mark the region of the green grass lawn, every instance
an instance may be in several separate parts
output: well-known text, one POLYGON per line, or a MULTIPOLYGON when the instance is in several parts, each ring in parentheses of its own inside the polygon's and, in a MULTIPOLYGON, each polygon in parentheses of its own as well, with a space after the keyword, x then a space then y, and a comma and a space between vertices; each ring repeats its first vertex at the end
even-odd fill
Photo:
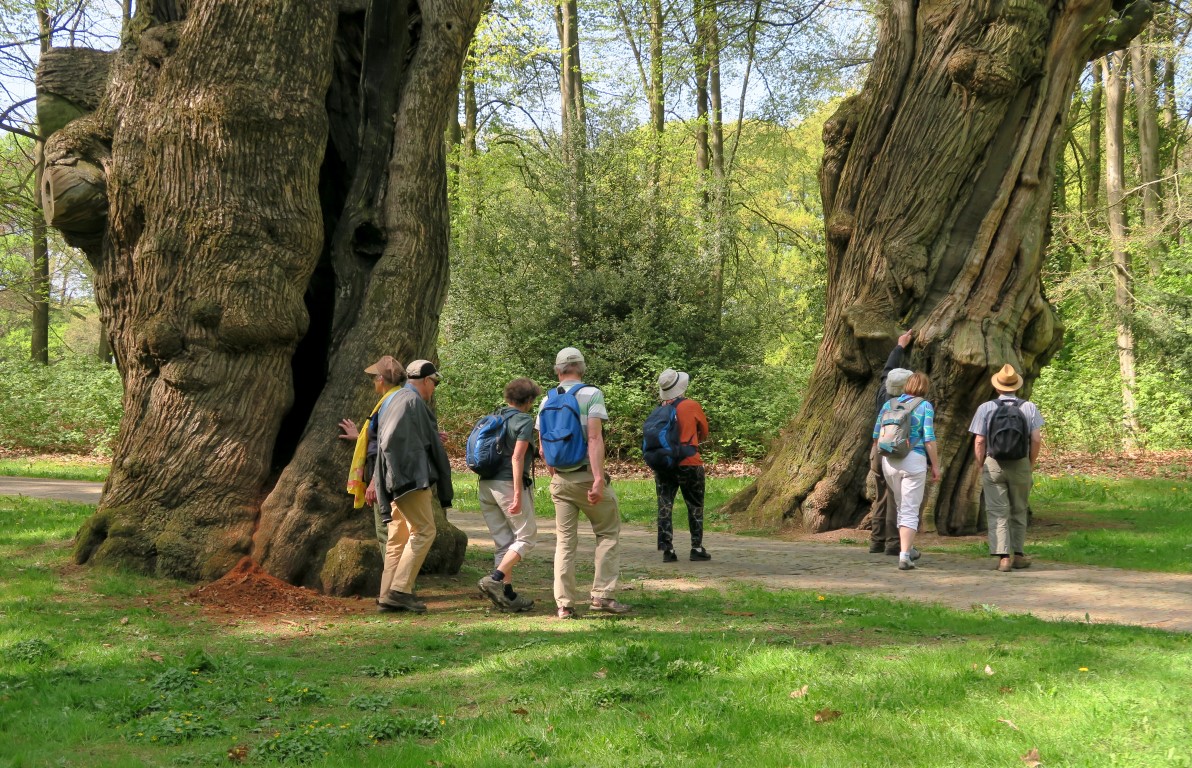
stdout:
POLYGON ((32 456, 16 458, 0 458, 0 476, 21 476, 25 477, 93 481, 105 481, 108 475, 110 461, 88 457, 51 457, 32 456))
MULTIPOLYGON (((69 538, 91 509, 87 506, 0 497, 0 766, 230 766, 229 751, 247 765, 422 766, 1023 766, 1022 756, 1036 748, 1044 766, 1192 766, 1192 637, 1149 630, 1045 621, 983 609, 964 612, 865 598, 736 587, 685 592, 645 591, 630 573, 624 598, 636 607, 631 617, 556 622, 545 609, 519 617, 491 615, 473 590, 490 561, 486 552, 472 551, 459 577, 421 578, 418 588, 433 608, 426 616, 298 615, 262 620, 207 617, 188 595, 189 585, 68 564, 69 538)), ((549 560, 533 558, 518 573, 522 588, 549 603, 549 560)))
MULTIPOLYGON (((1075 476, 1057 477, 1037 477, 1031 496, 1034 521, 1027 533, 1026 552, 1043 560, 1154 571, 1192 573, 1192 482, 1166 479, 1137 479, 1113 480, 1075 476)), ((987 543, 932 548, 942 551, 957 551, 988 554, 987 543)))

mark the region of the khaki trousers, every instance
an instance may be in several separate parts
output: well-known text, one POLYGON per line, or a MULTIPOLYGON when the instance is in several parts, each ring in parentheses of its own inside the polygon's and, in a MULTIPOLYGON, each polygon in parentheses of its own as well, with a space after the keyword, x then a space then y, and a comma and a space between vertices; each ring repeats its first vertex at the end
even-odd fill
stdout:
POLYGON ((408 492, 392 503, 392 520, 389 524, 384 566, 381 582, 380 598, 384 598, 391 590, 410 594, 414 593, 414 582, 436 536, 436 528, 433 511, 431 491, 427 489, 408 492))
POLYGON ((1023 553, 1029 511, 1028 500, 1033 481, 1030 459, 1006 460, 999 461, 987 456, 982 471, 982 491, 986 509, 990 554, 1004 556, 1023 553))
POLYGON ((576 600, 575 562, 578 545, 578 521, 581 510, 588 519, 596 537, 595 572, 591 592, 593 598, 613 598, 616 591, 620 568, 618 547, 620 527, 619 507, 612 487, 606 482, 603 497, 597 505, 590 503, 586 494, 591 488, 594 476, 589 468, 573 472, 558 472, 551 478, 550 491, 556 514, 556 549, 554 563, 554 597, 558 607, 573 607, 576 600))

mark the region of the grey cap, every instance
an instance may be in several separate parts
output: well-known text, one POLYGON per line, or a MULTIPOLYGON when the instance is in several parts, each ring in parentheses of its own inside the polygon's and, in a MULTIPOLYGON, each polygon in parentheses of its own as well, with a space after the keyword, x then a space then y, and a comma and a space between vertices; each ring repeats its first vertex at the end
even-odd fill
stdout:
POLYGON ((914 372, 903 368, 894 368, 888 375, 886 381, 886 390, 889 395, 894 396, 902 395, 907 381, 914 372))
POLYGON ((557 366, 575 363, 585 363, 584 355, 576 348, 572 347, 566 347, 559 351, 556 357, 555 365, 557 366))

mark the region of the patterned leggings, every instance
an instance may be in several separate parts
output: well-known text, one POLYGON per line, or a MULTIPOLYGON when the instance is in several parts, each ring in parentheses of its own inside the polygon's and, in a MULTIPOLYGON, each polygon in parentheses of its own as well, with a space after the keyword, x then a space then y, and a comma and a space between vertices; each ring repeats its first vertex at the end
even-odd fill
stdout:
POLYGON ((668 470, 655 470, 655 476, 658 505, 657 537, 658 551, 673 550, 673 536, 672 517, 676 493, 680 490, 687 507, 692 549, 702 548, 704 499, 705 491, 705 467, 700 466, 681 466, 668 470))

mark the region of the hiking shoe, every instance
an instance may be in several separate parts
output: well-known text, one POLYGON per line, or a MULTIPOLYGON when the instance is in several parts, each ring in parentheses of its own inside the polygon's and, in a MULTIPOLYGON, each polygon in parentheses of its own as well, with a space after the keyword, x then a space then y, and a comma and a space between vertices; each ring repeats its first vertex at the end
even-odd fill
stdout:
POLYGON ((916 561, 920 559, 921 555, 920 551, 913 547, 910 551, 910 558, 912 561, 916 561))
POLYGON ((663 562, 677 562, 678 558, 676 554, 673 549, 663 550, 663 562))
POLYGON ((1024 555, 1014 555, 1011 562, 1011 567, 1014 569, 1025 569, 1031 567, 1031 560, 1024 555))
POLYGON ((713 558, 703 547, 690 549, 690 561, 707 561, 713 558))
POLYGON ((509 612, 518 613, 527 612, 533 609, 535 601, 519 594, 511 600, 508 600, 508 605, 503 609, 509 612))
POLYGON ((486 597, 499 609, 504 610, 510 607, 510 600, 504 595, 504 583, 496 580, 489 576, 484 576, 478 582, 478 588, 482 596, 486 597))
POLYGON ((590 606, 591 610, 617 615, 625 614, 631 611, 631 607, 618 602, 614 599, 608 598, 593 598, 590 606))
POLYGON ((903 571, 907 571, 916 569, 916 566, 912 560, 908 559, 900 558, 898 565, 898 569, 903 571))
POLYGON ((378 599, 376 602, 378 613, 395 613, 400 612, 404 609, 390 606, 378 599))
POLYGON ((559 607, 556 614, 558 619, 563 620, 570 620, 575 619, 575 613, 573 608, 569 607, 559 607))
POLYGON ((426 612, 427 608, 426 604, 419 601, 412 594, 400 592, 396 590, 390 590, 385 597, 377 601, 382 605, 398 611, 407 611, 420 614, 426 612))
POLYGON ((879 554, 885 552, 886 548, 885 543, 880 541, 871 541, 869 545, 869 554, 879 554))
POLYGON ((1004 556, 999 559, 999 561, 995 569, 1000 572, 1007 573, 1011 571, 1011 560, 1008 556, 1004 556))

